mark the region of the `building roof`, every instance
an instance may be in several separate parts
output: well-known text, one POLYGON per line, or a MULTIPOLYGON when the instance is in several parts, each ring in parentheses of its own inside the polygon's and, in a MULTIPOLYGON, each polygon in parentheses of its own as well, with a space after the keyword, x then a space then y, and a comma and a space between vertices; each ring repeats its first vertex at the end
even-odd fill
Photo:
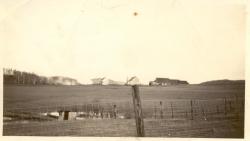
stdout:
POLYGON ((156 78, 154 82, 161 83, 179 83, 188 84, 188 82, 186 81, 184 81, 176 79, 162 78, 156 78))

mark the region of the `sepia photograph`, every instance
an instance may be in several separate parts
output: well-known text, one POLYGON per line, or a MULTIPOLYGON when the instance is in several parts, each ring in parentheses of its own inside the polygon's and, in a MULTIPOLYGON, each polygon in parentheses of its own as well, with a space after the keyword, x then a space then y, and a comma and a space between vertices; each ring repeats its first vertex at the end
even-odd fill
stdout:
POLYGON ((122 0, 0 0, 0 31, 2 90, 2 116, 2 136, 7 137, 21 136, 54 137, 148 137, 169 139, 170 138, 196 138, 209 139, 213 138, 236 139, 244 139, 246 135, 246 126, 245 122, 246 104, 245 92, 246 86, 246 57, 247 7, 246 0, 122 0))

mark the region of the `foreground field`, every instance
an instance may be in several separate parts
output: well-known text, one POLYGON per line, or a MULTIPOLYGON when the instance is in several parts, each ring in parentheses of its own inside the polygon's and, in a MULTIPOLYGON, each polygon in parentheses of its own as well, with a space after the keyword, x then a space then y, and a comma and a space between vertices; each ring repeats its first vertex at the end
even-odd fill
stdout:
MULTIPOLYGON (((22 135, 61 136, 65 135, 68 136, 136 136, 135 126, 135 122, 133 118, 133 106, 131 94, 131 87, 127 86, 38 86, 34 87, 30 86, 4 86, 4 117, 8 120, 4 120, 3 135, 22 135), (103 113, 111 114, 113 105, 117 106, 118 115, 122 117, 116 119, 108 117, 89 116, 81 120, 59 121, 57 119, 41 116, 41 113, 46 113, 64 110, 89 113, 87 112, 103 109, 103 113)), ((174 137, 218 137, 241 138, 244 136, 244 85, 209 86, 193 85, 187 85, 185 86, 153 87, 140 87, 140 93, 142 102, 145 125, 146 136, 159 137, 157 136, 174 137), (161 101, 162 105, 159 104, 161 101)))
MULTIPOLYGON (((124 120, 120 119, 112 120, 94 120, 74 121, 48 122, 42 123, 33 123, 24 125, 22 124, 17 125, 21 128, 16 128, 17 124, 13 125, 10 124, 6 126, 3 132, 4 135, 21 136, 93 136, 116 137, 122 136, 125 137, 132 137, 136 136, 135 120, 131 119, 126 119, 124 120)), ((243 130, 242 125, 237 119, 231 119, 230 118, 223 120, 213 120, 209 121, 199 120, 170 119, 161 120, 149 119, 144 120, 145 127, 145 131, 146 137, 203 137, 210 138, 208 137, 219 138, 242 138, 243 134, 243 130)))

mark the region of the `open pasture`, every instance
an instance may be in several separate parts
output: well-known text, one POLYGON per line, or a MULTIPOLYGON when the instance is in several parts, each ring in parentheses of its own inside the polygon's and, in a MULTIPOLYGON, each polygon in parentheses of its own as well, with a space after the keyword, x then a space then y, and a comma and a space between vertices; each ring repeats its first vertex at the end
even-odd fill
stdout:
MULTIPOLYGON (((131 86, 14 86, 4 86, 4 116, 15 120, 4 121, 4 126, 3 135, 40 135, 93 136, 136 136, 133 106, 131 92, 132 94, 131 86), (87 118, 83 120, 59 121, 55 119, 41 116, 41 113, 58 111, 64 109, 71 111, 82 112, 86 112, 103 109, 104 113, 111 113, 115 104, 118 116, 122 115, 124 119, 104 118, 104 119, 96 117, 96 119, 87 118)), ((150 136, 155 137, 159 136, 174 137, 227 137, 236 138, 244 136, 244 86, 240 85, 226 86, 213 86, 191 85, 181 85, 179 86, 157 87, 140 86, 140 93, 142 104, 143 115, 145 124, 145 130, 146 136, 150 136)))

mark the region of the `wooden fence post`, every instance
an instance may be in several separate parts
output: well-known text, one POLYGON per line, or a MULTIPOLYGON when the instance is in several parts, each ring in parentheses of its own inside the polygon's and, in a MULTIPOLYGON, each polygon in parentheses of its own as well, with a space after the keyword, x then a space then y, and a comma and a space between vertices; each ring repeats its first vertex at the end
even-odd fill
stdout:
POLYGON ((241 102, 242 109, 244 109, 245 105, 245 101, 243 99, 241 102))
POLYGON ((190 103, 191 109, 190 113, 191 111, 191 120, 193 120, 193 101, 191 99, 190 103))
POLYGON ((205 116, 205 111, 203 107, 201 107, 202 109, 202 115, 204 119, 206 115, 205 116))
POLYGON ((172 118, 174 118, 173 111, 173 105, 171 101, 171 112, 172 118))
POLYGON ((157 109, 156 108, 156 104, 154 102, 154 116, 155 120, 157 115, 156 114, 157 109))
POLYGON ((238 97, 239 96, 235 95, 235 103, 238 104, 238 97))
POLYGON ((235 95, 235 105, 234 103, 235 107, 236 118, 239 119, 239 108, 238 101, 238 97, 239 96, 235 95))
POLYGON ((133 89, 132 94, 134 107, 135 117, 136 122, 137 136, 140 137, 144 137, 145 135, 144 126, 143 117, 141 103, 139 92, 139 86, 137 85, 133 85, 132 88, 133 89))
POLYGON ((227 100, 228 99, 224 98, 224 114, 227 115, 227 100))
POLYGON ((113 106, 113 118, 116 119, 117 115, 117 108, 115 103, 113 106))
POLYGON ((229 101, 229 105, 230 113, 233 109, 233 108, 231 103, 233 102, 229 101))
POLYGON ((217 104, 216 107, 217 114, 219 114, 219 106, 217 104))
POLYGON ((162 120, 163 118, 163 110, 162 101, 160 101, 160 116, 162 120))
POLYGON ((101 117, 103 120, 104 117, 104 113, 103 115, 104 111, 104 107, 101 107, 101 117))

